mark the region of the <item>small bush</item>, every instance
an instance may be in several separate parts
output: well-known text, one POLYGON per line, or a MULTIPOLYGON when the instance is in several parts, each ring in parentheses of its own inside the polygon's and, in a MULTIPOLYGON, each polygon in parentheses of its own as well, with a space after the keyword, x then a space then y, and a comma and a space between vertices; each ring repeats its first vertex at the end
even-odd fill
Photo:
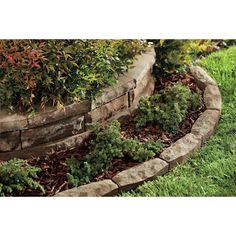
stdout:
POLYGON ((159 75, 172 73, 177 70, 186 69, 189 64, 195 60, 200 56, 213 51, 216 50, 216 43, 211 40, 149 40, 154 43, 156 54, 156 61, 154 69, 154 72, 159 75))
POLYGON ((86 183, 93 179, 96 175, 106 170, 109 166, 111 162, 115 158, 121 158, 128 157, 134 160, 141 162, 145 161, 154 156, 163 148, 163 144, 159 141, 148 140, 146 143, 141 143, 137 140, 133 139, 122 139, 120 131, 120 123, 117 121, 113 121, 110 125, 104 128, 97 125, 95 128, 95 139, 91 143, 91 152, 84 157, 84 159, 79 161, 73 157, 67 161, 70 168, 70 173, 67 174, 68 179, 69 183, 74 186, 78 186, 82 183, 86 183))
POLYGON ((27 163, 26 161, 18 159, 13 159, 9 161, 6 161, 0 164, 0 196, 4 196, 24 192, 26 188, 35 189, 40 189, 44 194, 44 190, 43 188, 38 182, 33 179, 37 177, 36 173, 41 169, 32 166, 28 164, 27 163))
POLYGON ((145 42, 140 40, 0 40, 0 107, 14 110, 36 110, 39 105, 42 109, 47 105, 60 106, 65 103, 68 103, 86 98, 90 99, 97 95, 101 88, 114 84, 117 80, 118 75, 124 72, 133 61, 136 55, 142 52, 145 48, 145 42))
POLYGON ((178 129, 179 125, 184 119, 186 116, 189 108, 196 109, 200 105, 201 101, 200 95, 197 93, 193 93, 188 87, 184 86, 178 83, 173 86, 170 86, 165 89, 160 91, 156 94, 152 96, 141 97, 138 108, 138 114, 136 118, 136 125, 139 127, 145 126, 148 123, 154 123, 160 125, 165 131, 170 132, 178 129))

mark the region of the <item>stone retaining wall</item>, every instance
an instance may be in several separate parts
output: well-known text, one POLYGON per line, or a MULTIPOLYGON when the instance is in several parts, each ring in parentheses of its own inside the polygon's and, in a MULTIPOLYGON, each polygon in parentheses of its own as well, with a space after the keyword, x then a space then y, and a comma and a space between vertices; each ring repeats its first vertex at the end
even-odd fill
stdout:
POLYGON ((222 103, 221 95, 218 87, 216 83, 204 70, 197 66, 190 67, 190 69, 200 89, 204 90, 203 100, 207 108, 196 121, 193 126, 190 133, 186 135, 164 150, 160 155, 160 157, 150 160, 116 174, 113 178, 84 185, 77 188, 73 188, 56 194, 56 196, 62 197, 75 196, 73 197, 86 196, 94 197, 101 196, 113 196, 120 192, 130 190, 136 187, 144 182, 165 174, 170 170, 179 164, 184 163, 197 151, 201 148, 201 147, 214 132, 220 118, 222 103))
POLYGON ((27 158, 34 154, 37 155, 55 152, 67 148, 71 148, 82 143, 83 139, 89 136, 89 131, 86 125, 95 122, 116 119, 125 113, 128 114, 135 109, 141 96, 153 94, 154 88, 154 79, 152 73, 152 68, 155 61, 155 53, 154 48, 150 48, 146 53, 139 56, 127 73, 119 77, 118 82, 115 86, 109 87, 104 89, 101 95, 92 101, 84 101, 65 106, 64 108, 59 110, 51 108, 44 112, 40 112, 34 115, 15 114, 11 115, 0 112, 0 159, 5 160, 13 158, 27 158))

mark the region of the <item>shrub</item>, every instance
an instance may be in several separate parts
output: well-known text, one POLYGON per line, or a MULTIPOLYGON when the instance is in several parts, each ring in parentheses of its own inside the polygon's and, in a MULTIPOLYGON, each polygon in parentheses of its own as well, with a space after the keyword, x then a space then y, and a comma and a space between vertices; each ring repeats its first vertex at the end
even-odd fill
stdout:
POLYGON ((170 86, 165 89, 160 91, 156 94, 152 96, 141 97, 138 108, 138 114, 136 118, 136 125, 139 127, 145 126, 148 123, 154 123, 159 125, 165 130, 169 132, 173 131, 178 129, 179 125, 187 115, 188 109, 193 108, 191 109, 196 109, 196 107, 200 105, 201 101, 199 93, 194 93, 186 86, 184 86, 179 83, 170 86))
POLYGON ((137 140, 133 139, 122 139, 120 131, 120 123, 117 121, 113 121, 110 125, 104 128, 97 125, 95 128, 95 139, 91 143, 91 152, 85 156, 83 160, 78 160, 73 157, 67 161, 70 168, 70 173, 67 174, 68 179, 69 183, 74 186, 78 186, 82 183, 87 183, 97 175, 108 168, 111 162, 115 158, 121 158, 128 157, 132 159, 140 162, 145 161, 154 156, 161 150, 163 146, 161 142, 159 141, 148 140, 146 143, 141 143, 137 140))
POLYGON ((59 105, 87 98, 91 99, 105 86, 113 85, 116 81, 119 74, 123 73, 133 61, 136 55, 142 52, 145 48, 145 42, 140 40, 0 40, 0 107, 4 107, 12 110, 17 109, 24 110, 28 109, 33 110, 39 107, 44 108, 46 104, 51 105, 59 105))
POLYGON ((218 49, 215 47, 217 43, 210 40, 150 40, 154 43, 156 54, 156 61, 154 69, 155 73, 160 75, 173 73, 175 71, 181 69, 186 69, 189 64, 200 56, 215 50, 218 49))
POLYGON ((32 166, 28 164, 27 163, 26 161, 18 159, 13 159, 9 161, 6 161, 0 164, 0 196, 3 196, 11 194, 20 193, 24 192, 26 188, 36 189, 40 189, 44 194, 44 190, 43 188, 38 182, 33 179, 37 177, 36 173, 41 169, 32 166))

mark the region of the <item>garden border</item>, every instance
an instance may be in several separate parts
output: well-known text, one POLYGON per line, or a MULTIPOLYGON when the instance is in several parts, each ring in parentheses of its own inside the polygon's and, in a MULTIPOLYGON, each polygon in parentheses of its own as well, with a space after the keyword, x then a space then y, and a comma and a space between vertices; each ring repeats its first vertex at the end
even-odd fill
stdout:
POLYGON ((72 148, 81 144, 89 136, 89 124, 97 121, 101 122, 114 119, 117 119, 125 114, 130 114, 137 107, 140 97, 145 95, 149 95, 153 94, 155 82, 152 73, 152 69, 155 62, 155 51, 153 45, 144 53, 138 56, 127 72, 123 75, 119 76, 115 85, 103 89, 100 96, 96 97, 92 102, 87 100, 80 102, 75 102, 60 109, 53 108, 49 108, 43 112, 39 112, 33 115, 17 114, 10 115, 5 113, 0 114, 0 160, 8 160, 14 158, 21 158, 25 159, 29 158, 33 155, 42 155, 51 154, 58 151, 72 148))
POLYGON ((86 196, 94 197, 103 196, 113 196, 123 191, 131 190, 144 182, 165 174, 179 164, 184 163, 197 151, 198 151, 214 132, 218 124, 220 117, 222 106, 222 97, 216 81, 209 76, 200 66, 191 66, 190 70, 198 87, 203 91, 203 99, 206 106, 206 109, 195 122, 190 132, 162 152, 159 157, 145 162, 116 174, 113 178, 91 183, 57 193, 54 197, 64 197, 75 196, 73 197, 86 196))

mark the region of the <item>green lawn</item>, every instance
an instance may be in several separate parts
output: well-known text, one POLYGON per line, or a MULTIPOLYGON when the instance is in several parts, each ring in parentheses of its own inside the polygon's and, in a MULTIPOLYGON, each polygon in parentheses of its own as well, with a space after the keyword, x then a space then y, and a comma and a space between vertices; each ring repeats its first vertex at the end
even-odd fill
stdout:
POLYGON ((120 194, 123 196, 236 196, 236 47, 232 47, 228 49, 216 52, 201 60, 200 64, 212 77, 216 79, 221 91, 223 99, 223 110, 219 126, 214 136, 212 136, 205 146, 185 165, 181 165, 176 168, 167 175, 162 177, 158 177, 156 180, 147 182, 137 188, 136 190, 120 194))

